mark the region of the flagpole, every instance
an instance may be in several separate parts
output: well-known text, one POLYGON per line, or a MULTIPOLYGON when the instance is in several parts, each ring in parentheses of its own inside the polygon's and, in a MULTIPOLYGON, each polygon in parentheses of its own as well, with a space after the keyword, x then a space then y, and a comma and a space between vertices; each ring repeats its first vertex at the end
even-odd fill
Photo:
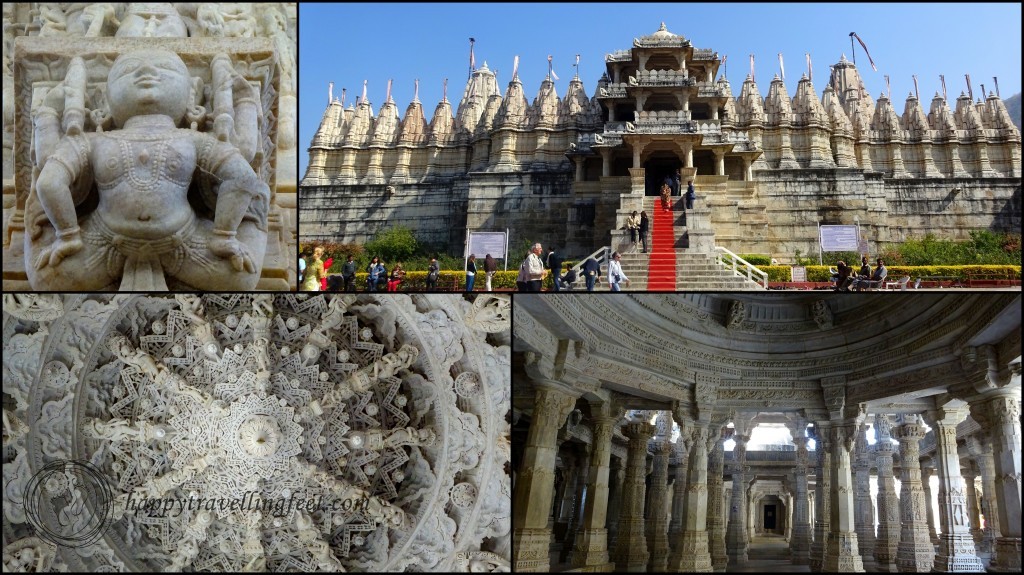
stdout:
POLYGON ((994 83, 995 83, 997 99, 998 98, 1002 99, 1001 98, 999 91, 998 82, 997 77, 993 77, 994 83))
POLYGON ((940 74, 940 81, 942 89, 943 96, 943 100, 948 104, 948 100, 945 82, 944 77, 944 75, 940 74))
POLYGON ((982 91, 982 100, 985 100, 987 96, 986 95, 984 84, 980 84, 982 91))
POLYGON ((918 83, 916 75, 912 75, 912 76, 914 83, 915 93, 915 97, 919 100, 920 100, 918 88, 918 83))
POLYGON ((470 44, 470 53, 469 68, 469 72, 468 79, 472 79, 472 74, 474 70, 474 51, 473 53, 474 48, 475 38, 471 37, 469 38, 470 44))
POLYGON ((969 74, 965 74, 968 90, 968 94, 970 98, 972 103, 973 103, 974 99, 973 98, 973 91, 971 85, 969 74))
POLYGON ((849 34, 851 45, 851 52, 854 66, 856 66, 855 48, 854 45, 854 31, 849 34))

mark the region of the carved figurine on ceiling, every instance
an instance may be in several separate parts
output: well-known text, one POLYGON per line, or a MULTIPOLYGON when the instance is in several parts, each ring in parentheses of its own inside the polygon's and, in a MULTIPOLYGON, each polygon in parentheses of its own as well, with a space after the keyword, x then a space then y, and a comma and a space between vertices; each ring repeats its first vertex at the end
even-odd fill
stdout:
POLYGON ((82 56, 71 59, 65 80, 50 90, 33 113, 35 160, 40 173, 26 207, 25 261, 31 286, 38 290, 166 290, 170 288, 253 290, 259 278, 266 246, 270 189, 251 167, 259 137, 256 94, 247 81, 235 71, 227 55, 218 55, 211 62, 213 134, 199 131, 207 112, 201 104, 202 85, 176 53, 160 49, 142 49, 120 54, 108 72, 105 106, 87 93, 87 68, 82 56), (85 132, 87 111, 97 132, 85 132), (179 127, 186 118, 192 129, 179 127))

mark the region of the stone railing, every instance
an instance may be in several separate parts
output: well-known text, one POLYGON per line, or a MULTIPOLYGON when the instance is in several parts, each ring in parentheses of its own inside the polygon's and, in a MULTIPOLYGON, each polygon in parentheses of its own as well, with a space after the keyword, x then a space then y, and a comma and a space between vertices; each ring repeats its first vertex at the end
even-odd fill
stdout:
MULTIPOLYGON (((796 451, 755 451, 747 450, 745 458, 748 463, 753 462, 796 462, 796 451)), ((735 456, 733 451, 727 451, 725 454, 725 461, 735 461, 735 456)))
POLYGON ((709 82, 697 83, 697 97, 706 98, 725 97, 725 91, 716 84, 709 82))
POLYGON ((683 71, 667 70, 639 70, 635 76, 628 77, 628 84, 632 86, 662 86, 683 87, 696 85, 696 80, 688 76, 687 72, 683 71))
POLYGON ((760 285, 766 290, 768 286, 768 278, 767 274, 732 252, 723 247, 715 246, 716 257, 716 261, 719 266, 730 268, 735 276, 744 277, 744 271, 747 279, 760 285))
POLYGON ((718 54, 712 49, 694 49, 691 61, 703 61, 714 60, 718 59, 718 54))
POLYGON ((662 122, 679 122, 690 121, 690 112, 680 110, 678 111, 647 111, 635 112, 634 116, 637 123, 662 122))
POLYGON ((700 120, 694 121, 695 127, 695 131, 702 134, 721 134, 721 129, 720 120, 700 120))
MULTIPOLYGON (((583 149, 589 149, 593 147, 613 147, 622 144, 622 138, 620 134, 616 133, 610 133, 606 132, 602 134, 582 134, 578 136, 576 151, 579 152, 583 149)), ((623 134, 625 132, 623 127, 623 134)))
POLYGON ((685 47, 690 44, 686 39, 680 36, 663 37, 651 36, 646 36, 634 39, 633 43, 635 47, 685 47))
POLYGON ((620 50, 610 53, 606 54, 606 62, 614 62, 631 61, 632 57, 631 50, 620 50))
POLYGON ((624 98, 627 94, 626 92, 627 84, 623 83, 611 83, 604 87, 599 88, 598 93, 598 98, 624 98))

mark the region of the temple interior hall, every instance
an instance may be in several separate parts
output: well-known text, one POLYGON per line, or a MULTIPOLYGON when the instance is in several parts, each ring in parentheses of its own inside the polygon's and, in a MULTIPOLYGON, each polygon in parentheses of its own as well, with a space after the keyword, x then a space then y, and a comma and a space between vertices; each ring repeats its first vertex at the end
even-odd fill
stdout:
POLYGON ((513 570, 521 572, 1021 572, 1021 294, 900 294, 674 294, 517 294, 513 302, 512 386, 513 570))

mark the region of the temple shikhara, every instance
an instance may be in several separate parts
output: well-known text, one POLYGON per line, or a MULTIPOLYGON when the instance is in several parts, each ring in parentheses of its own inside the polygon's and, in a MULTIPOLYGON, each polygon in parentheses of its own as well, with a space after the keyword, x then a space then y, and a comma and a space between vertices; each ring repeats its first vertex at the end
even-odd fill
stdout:
MULTIPOLYGON (((412 227, 420 238, 460 254, 466 231, 511 230, 510 246, 526 240, 557 246, 571 256, 584 256, 602 248, 623 251, 623 269, 668 266, 678 289, 756 288, 754 281, 696 273, 744 253, 766 253, 784 263, 817 250, 818 224, 859 224, 870 251, 930 232, 949 238, 964 238, 974 229, 1020 230, 1021 140, 1001 100, 991 93, 975 100, 962 93, 951 103, 941 95, 909 94, 901 107, 886 95, 869 96, 855 65, 841 57, 821 92, 805 74, 792 96, 779 76, 770 80, 765 97, 753 74, 746 77, 737 93, 720 72, 723 60, 715 50, 694 47, 689 38, 669 32, 664 24, 653 34, 634 39, 632 48, 606 54, 606 71, 590 96, 577 74, 561 98, 550 75, 541 84, 531 105, 515 72, 502 95, 495 73, 485 64, 473 72, 457 105, 443 98, 429 120, 417 96, 401 115, 390 91, 377 114, 365 94, 347 107, 333 94, 309 149, 311 162, 300 184, 302 239, 363 243, 380 229, 400 225, 412 227), (623 225, 634 209, 654 215, 655 256, 638 252, 623 225), (692 178, 698 199, 690 211, 675 193, 672 213, 655 210, 661 182, 678 171, 683 189, 692 178)), ((645 289, 645 277, 632 286, 645 289)))

